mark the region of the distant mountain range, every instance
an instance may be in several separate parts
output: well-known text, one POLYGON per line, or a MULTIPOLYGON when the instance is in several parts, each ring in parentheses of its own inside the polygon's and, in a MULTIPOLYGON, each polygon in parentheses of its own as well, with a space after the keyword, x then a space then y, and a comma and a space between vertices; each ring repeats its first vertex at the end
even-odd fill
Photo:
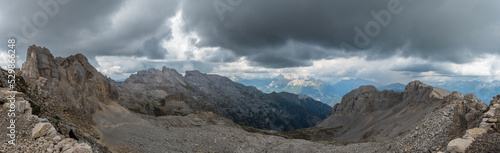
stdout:
POLYGON ((471 93, 476 94, 477 98, 481 99, 484 103, 489 104, 492 99, 493 96, 500 94, 500 81, 496 80, 491 82, 477 81, 451 81, 447 82, 429 83, 434 86, 446 89, 453 91, 457 91, 463 93, 471 93))
POLYGON ((232 76, 230 77, 233 81, 241 83, 248 86, 253 86, 262 91, 266 93, 277 92, 288 92, 298 94, 306 95, 331 106, 341 101, 343 95, 363 85, 372 85, 376 86, 380 90, 392 90, 400 92, 404 90, 405 86, 404 84, 396 83, 385 86, 379 83, 362 79, 357 78, 355 79, 343 80, 335 84, 329 84, 317 79, 289 78, 282 75, 277 76, 272 78, 264 79, 244 79, 238 76, 232 76))
MULTIPOLYGON (((289 78, 282 75, 271 78, 257 79, 245 79, 238 76, 230 76, 231 80, 249 86, 253 86, 266 93, 277 92, 287 92, 306 95, 331 106, 332 106, 340 102, 343 96, 349 92, 363 85, 374 85, 379 91, 388 90, 392 90, 398 92, 404 91, 405 85, 401 83, 393 83, 387 85, 380 83, 359 78, 344 80, 334 84, 330 84, 314 78, 303 79, 305 78, 289 78)), ((484 102, 488 104, 492 98, 494 96, 500 93, 500 81, 496 81, 489 83, 481 81, 450 81, 448 82, 429 82, 429 84, 438 87, 453 91, 458 91, 462 93, 473 93, 484 102)))

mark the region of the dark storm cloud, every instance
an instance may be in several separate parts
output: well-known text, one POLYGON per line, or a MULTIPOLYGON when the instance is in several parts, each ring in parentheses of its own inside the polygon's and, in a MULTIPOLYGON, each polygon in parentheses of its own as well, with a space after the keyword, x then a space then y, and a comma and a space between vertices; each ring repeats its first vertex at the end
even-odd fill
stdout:
POLYGON ((307 44, 300 42, 289 41, 282 46, 262 48, 253 51, 255 54, 248 55, 248 59, 251 61, 250 65, 259 66, 273 68, 294 67, 303 66, 310 66, 313 64, 312 60, 315 59, 329 58, 349 56, 353 54, 341 51, 332 52, 331 50, 322 47, 318 45, 307 44))
POLYGON ((424 0, 420 1, 394 0, 369 1, 361 0, 339 1, 272 0, 274 1, 254 0, 231 1, 219 0, 211 1, 185 1, 183 5, 183 17, 186 24, 186 31, 196 31, 201 37, 200 46, 219 46, 233 51, 237 56, 247 56, 258 65, 266 67, 282 67, 305 66, 310 65, 312 60, 334 58, 343 55, 357 55, 364 54, 370 59, 383 59, 399 53, 405 57, 418 57, 435 61, 445 61, 457 63, 466 63, 472 61, 470 57, 487 53, 498 54, 500 50, 500 23, 499 12, 500 1, 470 1, 466 0, 446 1, 424 0), (291 42, 300 42, 302 46, 316 45, 326 49, 326 53, 312 51, 304 56, 293 57, 298 52, 305 52, 299 49, 292 49, 282 50, 291 42), (387 18, 381 15, 379 20, 370 12, 376 14, 388 11, 391 15, 391 22, 384 22, 387 18), (359 40, 356 46, 355 38, 361 39, 365 35, 370 42, 365 45, 359 40), (224 12, 220 18, 214 5, 224 12), (370 25, 371 34, 366 32, 365 25, 370 25), (339 45, 343 43, 356 47, 355 49, 339 45), (380 27, 380 31, 377 33, 374 23, 380 27), (362 34, 356 31, 355 26, 359 28, 362 34), (353 54, 338 54, 346 51, 353 54))
MULTIPOLYGON (((398 54, 404 57, 416 57, 432 61, 430 65, 419 65, 398 68, 394 71, 416 72, 435 71, 445 74, 445 71, 435 68, 433 61, 461 63, 467 63, 479 56, 489 53, 498 55, 500 51, 500 12, 497 8, 500 1, 491 1, 447 0, 443 1, 427 0, 378 0, 374 1, 356 0, 307 1, 303 0, 246 0, 162 1, 140 1, 136 0, 116 1, 94 0, 71 0, 64 4, 57 2, 62 0, 20 0, 16 1, 0 1, 0 34, 5 41, 11 32, 19 37, 18 53, 23 59, 27 45, 36 44, 49 48, 55 56, 67 56, 81 51, 95 64, 94 56, 103 55, 136 56, 145 56, 159 60, 168 52, 160 47, 161 40, 169 37, 170 27, 164 25, 180 9, 182 13, 185 32, 194 32, 200 36, 200 41, 196 44, 202 47, 221 47, 221 51, 213 52, 207 51, 203 57, 206 62, 218 63, 233 62, 243 57, 249 60, 251 65, 272 68, 311 66, 315 60, 341 57, 360 56, 366 57, 370 60, 384 59, 398 54), (33 17, 42 12, 47 16, 47 23, 41 26, 35 25, 37 33, 30 37, 23 35, 22 31, 27 21, 34 25, 33 17), (375 30, 373 24, 377 24, 381 31, 368 37, 369 43, 360 46, 354 39, 368 35, 366 25, 373 25, 368 30, 375 30), (57 4, 58 13, 52 14, 44 9, 45 4, 53 4, 57 4), (389 12, 391 17, 386 26, 382 25, 387 17, 374 15, 389 12), (392 14, 387 4, 393 4, 398 11, 392 14), (219 16, 216 8, 227 10, 219 16), (343 43, 355 47, 354 49, 340 45, 343 43), (357 27, 362 33, 357 32, 357 27), (27 41, 23 42, 23 36, 27 41)), ((186 54, 194 56, 193 52, 185 50, 186 54)), ((56 9, 51 5, 48 9, 56 9)))
MULTIPOLYGON (((145 41, 141 50, 140 51, 150 59, 163 59, 167 53, 167 50, 163 47, 162 46, 162 42, 160 37, 160 39, 156 37, 151 37, 151 38, 145 41)), ((167 33, 167 36, 162 37, 162 38, 166 38, 169 37, 167 33)))
POLYGON ((233 62, 237 61, 238 59, 231 51, 227 50, 221 50, 223 51, 213 52, 206 52, 206 54, 204 56, 204 60, 208 62, 220 63, 224 63, 233 62))
POLYGON ((429 64, 419 64, 403 65, 405 66, 400 65, 392 68, 391 70, 395 71, 412 72, 420 73, 423 72, 432 72, 430 71, 438 72, 441 74, 446 74, 450 73, 447 69, 441 66, 442 65, 433 64, 427 63, 429 64))
POLYGON ((4 38, 10 36, 9 33, 14 33, 19 45, 18 50, 23 50, 19 55, 24 56, 27 46, 33 44, 40 45, 49 48, 57 56, 66 56, 79 52, 83 52, 91 61, 95 55, 117 55, 138 56, 145 55, 140 48, 145 42, 153 37, 160 37, 160 34, 164 34, 168 29, 163 27, 166 20, 175 14, 178 5, 176 1, 149 1, 145 3, 135 1, 101 0, 70 0, 66 3, 58 3, 58 0, 40 0, 34 1, 22 0, 20 1, 2 1, 0 7, 3 21, 9 21, 8 24, 2 24, 0 34, 4 38), (23 27, 26 23, 27 21, 34 25, 36 33, 28 36, 23 34, 23 27), (46 24, 35 25, 33 17, 40 14, 45 14, 48 20, 44 20, 43 16, 36 18, 40 21, 47 21, 46 24), (44 9, 45 4, 52 4, 47 7, 51 12, 44 9), (120 15, 120 20, 114 18, 120 15), (24 38, 26 42, 22 41, 24 38))

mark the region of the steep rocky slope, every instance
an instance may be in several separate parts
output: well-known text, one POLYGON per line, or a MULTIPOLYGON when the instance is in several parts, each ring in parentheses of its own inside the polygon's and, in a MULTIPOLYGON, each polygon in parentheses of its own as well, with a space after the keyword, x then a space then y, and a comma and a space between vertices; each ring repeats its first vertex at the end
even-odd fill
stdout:
POLYGON ((132 75, 123 82, 112 82, 120 92, 120 104, 136 112, 157 116, 164 115, 186 115, 194 112, 207 111, 213 111, 218 113, 231 119, 237 124, 263 129, 268 129, 280 131, 285 131, 314 126, 319 121, 327 117, 331 108, 326 105, 307 97, 294 95, 287 93, 279 93, 267 94, 263 93, 254 87, 248 87, 221 76, 201 73, 198 71, 189 71, 183 76, 173 69, 163 67, 162 70, 152 69, 141 71, 132 75))
POLYGON ((50 51, 46 48, 33 45, 28 48, 26 60, 23 64, 21 74, 29 87, 26 89, 27 97, 32 102, 34 106, 40 108, 38 115, 48 118, 57 129, 62 133, 66 135, 70 133, 79 139, 90 143, 94 149, 106 151, 106 147, 99 144, 100 132, 94 127, 97 125, 92 119, 95 113, 101 111, 106 107, 115 103, 118 98, 118 94, 105 77, 98 72, 88 61, 84 55, 80 54, 73 55, 66 58, 59 57, 54 58, 50 51))
POLYGON ((445 150, 448 142, 452 139, 463 135, 466 129, 479 126, 483 110, 486 109, 486 105, 478 99, 472 94, 463 95, 463 94, 429 86, 419 81, 415 81, 408 84, 404 92, 384 91, 378 91, 374 86, 363 86, 356 89, 344 96, 341 103, 337 104, 333 107, 332 115, 313 128, 285 133, 297 137, 316 140, 326 140, 344 142, 386 142, 390 150, 401 151, 430 151, 445 150))
MULTIPOLYGON (((36 115, 32 115, 33 110, 30 103, 24 99, 25 94, 21 92, 11 90, 10 88, 0 88, 0 102, 3 106, 0 110, 0 114, 4 114, 13 113, 9 110, 15 109, 15 116, 0 119, 0 125, 3 127, 11 127, 9 128, 1 128, 0 133, 9 135, 0 137, 0 142, 9 142, 7 143, 2 143, 0 147, 0 152, 42 152, 65 153, 69 152, 84 153, 92 153, 92 148, 84 142, 78 142, 73 138, 68 137, 56 131, 52 124, 50 124, 46 118, 40 118, 36 115), (16 101, 12 108, 9 101, 12 95, 15 95, 16 101), (15 131, 11 133, 13 129, 15 131)), ((6 87, 3 83, 0 87, 6 87)), ((1 75, 5 74, 4 72, 0 72, 1 75)), ((2 81, 3 77, 0 80, 2 81)))

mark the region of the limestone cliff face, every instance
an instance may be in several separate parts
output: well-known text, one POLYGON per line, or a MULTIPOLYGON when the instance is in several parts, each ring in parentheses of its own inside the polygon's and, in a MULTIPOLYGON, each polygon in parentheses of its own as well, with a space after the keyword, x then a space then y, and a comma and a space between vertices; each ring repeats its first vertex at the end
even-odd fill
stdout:
POLYGON ((40 47, 33 45, 28 48, 27 57, 23 65, 21 72, 29 87, 29 94, 33 101, 40 109, 39 115, 50 118, 60 131, 66 135, 71 132, 78 137, 90 141, 95 146, 97 145, 95 139, 97 135, 92 126, 96 124, 92 119, 94 113, 102 109, 103 104, 109 104, 118 100, 118 92, 111 85, 105 77, 101 74, 90 64, 85 56, 81 54, 72 55, 66 58, 59 57, 55 58, 53 56, 47 48, 40 47))
POLYGON ((37 89, 38 94, 41 94, 44 100, 46 105, 51 105, 59 107, 69 113, 87 116, 91 115, 95 110, 99 108, 98 103, 105 103, 117 100, 118 96, 117 92, 108 82, 106 78, 102 75, 90 64, 85 56, 81 54, 72 55, 66 58, 56 57, 55 59, 47 48, 38 47, 33 45, 28 48, 27 58, 22 68, 22 76, 37 89))
POLYGON ((184 77, 175 70, 164 67, 161 70, 152 68, 147 70, 143 70, 133 74, 123 82, 113 82, 119 91, 120 95, 120 104, 133 111, 150 115, 160 116, 165 115, 186 115, 198 111, 207 111, 206 106, 198 101, 192 96, 197 94, 189 84, 185 82, 184 77))
POLYGON ((310 139, 316 139, 331 140, 349 142, 382 141, 386 141, 390 140, 394 145, 392 149, 411 151, 423 151, 437 149, 432 147, 444 147, 448 141, 459 135, 463 134, 467 128, 478 127, 482 113, 482 110, 486 108, 484 104, 472 94, 463 95, 457 92, 452 92, 427 85, 419 81, 413 81, 408 84, 404 92, 384 91, 378 91, 374 86, 363 86, 356 89, 344 96, 341 103, 334 105, 331 116, 318 124, 316 132, 312 132, 310 139), (330 132, 330 135, 324 135, 323 132, 330 132))

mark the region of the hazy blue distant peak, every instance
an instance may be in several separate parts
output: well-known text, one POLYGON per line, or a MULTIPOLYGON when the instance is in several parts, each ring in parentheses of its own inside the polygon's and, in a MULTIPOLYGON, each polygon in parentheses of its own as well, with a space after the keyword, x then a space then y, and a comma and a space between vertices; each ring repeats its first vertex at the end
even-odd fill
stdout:
POLYGON ((468 93, 472 93, 474 94, 485 103, 489 104, 492 99, 492 97, 497 95, 500 94, 500 81, 497 80, 489 82, 483 81, 473 80, 469 81, 460 80, 456 81, 436 82, 430 84, 433 84, 434 86, 444 88, 453 91, 457 91, 465 94, 468 93))
POLYGON ((388 85, 382 86, 377 86, 377 89, 381 91, 386 90, 392 90, 398 92, 403 92, 406 86, 405 84, 399 83, 393 83, 388 85))

